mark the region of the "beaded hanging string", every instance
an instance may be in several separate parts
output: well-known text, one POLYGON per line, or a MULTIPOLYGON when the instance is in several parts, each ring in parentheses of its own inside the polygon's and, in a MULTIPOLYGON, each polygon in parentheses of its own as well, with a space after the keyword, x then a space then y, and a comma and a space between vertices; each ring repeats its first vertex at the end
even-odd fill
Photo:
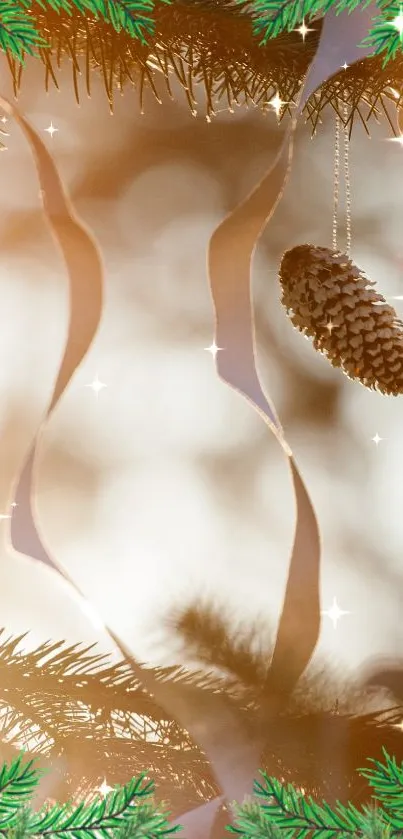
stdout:
MULTIPOLYGON (((332 250, 336 253, 338 249, 338 224, 340 193, 340 150, 341 120, 338 112, 336 116, 334 158, 333 206, 332 250)), ((346 247, 345 252, 349 257, 351 249, 351 196, 349 162, 349 141, 347 123, 347 103, 343 104, 343 137, 344 141, 343 150, 343 159, 345 190, 345 207, 346 229, 346 247)))
POLYGON ((282 289, 282 302, 293 325, 311 339, 316 350, 325 355, 334 367, 341 368, 348 377, 356 380, 369 389, 375 389, 384 394, 397 396, 403 394, 403 323, 372 282, 351 260, 351 196, 349 162, 348 110, 346 101, 342 101, 342 113, 336 115, 334 163, 332 249, 308 244, 296 246, 284 254, 280 268, 280 281, 282 289), (340 171, 344 174, 345 194, 346 248, 338 248, 338 223, 340 196, 340 171))

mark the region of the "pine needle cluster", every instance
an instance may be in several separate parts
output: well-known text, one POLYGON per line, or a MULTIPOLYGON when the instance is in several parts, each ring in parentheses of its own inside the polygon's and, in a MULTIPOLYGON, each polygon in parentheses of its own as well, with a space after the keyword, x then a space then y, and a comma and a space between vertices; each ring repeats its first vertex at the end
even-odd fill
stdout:
MULTIPOLYGON (((25 54, 34 55, 40 47, 44 47, 47 43, 38 30, 35 19, 38 8, 50 8, 58 14, 63 12, 71 15, 74 9, 80 16, 102 19, 117 32, 125 31, 131 38, 144 44, 155 35, 156 27, 154 12, 156 7, 163 4, 171 6, 173 17, 182 0, 34 0, 3 0, 0 4, 0 46, 13 57, 21 61, 25 54)), ((367 0, 231 0, 234 7, 241 6, 243 13, 249 17, 253 33, 263 44, 282 33, 294 30, 306 20, 312 20, 323 16, 332 7, 338 12, 354 10, 359 5, 368 5, 367 0)), ((401 47, 401 33, 394 21, 399 17, 399 4, 379 0, 379 13, 367 41, 373 46, 375 54, 384 54, 386 63, 401 47)), ((219 8, 221 0, 216 0, 215 5, 219 8)))
POLYGON ((291 785, 283 785, 277 780, 262 772, 262 781, 256 781, 254 791, 259 800, 246 801, 242 806, 234 804, 235 825, 227 828, 231 833, 247 839, 313 839, 346 839, 351 836, 360 839, 390 839, 403 835, 403 763, 400 767, 383 749, 385 763, 372 759, 373 768, 360 769, 359 773, 368 779, 373 792, 373 802, 359 810, 350 803, 343 805, 338 801, 333 809, 324 801, 320 804, 291 785))
MULTIPOLYGON (((278 119, 289 115, 317 46, 323 16, 331 7, 353 9, 358 0, 275 0, 113 0, 0 0, 0 47, 6 54, 16 97, 20 91, 27 56, 35 56, 44 66, 46 91, 52 85, 58 86, 58 73, 64 57, 70 62, 75 97, 79 103, 83 83, 90 96, 93 76, 100 73, 111 111, 115 95, 134 85, 143 111, 145 90, 149 88, 158 102, 166 92, 172 98, 172 79, 176 80, 184 92, 192 115, 204 109, 209 120, 225 104, 231 112, 238 104, 269 111, 272 98, 278 93, 284 104, 278 119), (297 29, 301 19, 309 23, 307 36, 303 39, 297 29), (198 99, 205 94, 205 105, 198 99)), ((369 134, 368 122, 382 120, 388 121, 392 134, 396 131, 388 112, 388 100, 399 107, 403 94, 403 50, 398 48, 401 42, 394 20, 401 20, 389 2, 375 19, 372 34, 374 55, 334 74, 306 104, 304 115, 316 132, 327 110, 339 111, 340 100, 346 104, 349 130, 359 121, 369 134)))
POLYGON ((181 830, 180 826, 170 826, 167 813, 157 807, 153 802, 152 795, 154 790, 153 783, 145 780, 145 773, 133 779, 124 786, 115 788, 104 797, 98 796, 88 803, 81 801, 76 806, 72 804, 45 806, 37 812, 30 808, 29 803, 39 782, 42 773, 35 768, 32 761, 25 763, 21 754, 10 765, 4 764, 0 772, 0 835, 6 839, 71 839, 147 839, 161 839, 177 833, 181 830))

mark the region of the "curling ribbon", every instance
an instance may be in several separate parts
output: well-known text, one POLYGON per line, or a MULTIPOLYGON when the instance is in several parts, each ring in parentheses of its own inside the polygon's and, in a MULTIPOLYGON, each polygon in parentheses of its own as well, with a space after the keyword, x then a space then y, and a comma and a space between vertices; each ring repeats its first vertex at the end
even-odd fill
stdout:
MULTIPOLYGON (((50 404, 18 480, 14 499, 18 505, 18 516, 11 518, 10 537, 14 549, 51 566, 71 585, 82 600, 90 602, 61 564, 53 558, 46 548, 36 522, 35 497, 35 478, 38 449, 45 424, 62 396, 74 373, 89 349, 99 326, 103 307, 103 266, 99 251, 92 237, 77 217, 63 187, 51 155, 30 124, 8 100, 0 96, 0 107, 19 124, 30 144, 36 164, 45 215, 57 243, 63 254, 68 274, 70 298, 70 315, 65 349, 50 404)), ((110 627, 104 627, 138 679, 163 707, 166 712, 188 731, 194 741, 207 755, 219 785, 229 799, 243 797, 245 765, 249 778, 253 774, 258 758, 258 749, 245 737, 240 737, 240 722, 223 695, 211 694, 188 685, 164 682, 156 678, 152 671, 140 665, 110 627)), ((211 808, 201 809, 210 821, 211 808)))
POLYGON ((338 15, 332 9, 325 15, 318 47, 299 95, 295 115, 286 132, 276 158, 261 181, 241 203, 221 222, 212 235, 209 246, 208 265, 211 293, 215 309, 216 326, 215 343, 220 349, 216 356, 217 373, 226 383, 245 397, 276 437, 287 456, 291 471, 296 505, 296 529, 287 590, 268 679, 271 687, 281 679, 286 692, 293 687, 311 658, 313 640, 318 638, 320 627, 319 571, 320 565, 320 547, 318 527, 312 503, 275 410, 263 390, 256 368, 255 331, 251 297, 251 263, 259 240, 282 198, 291 169, 294 138, 298 119, 312 94, 344 65, 354 63, 370 54, 370 50, 359 46, 367 32, 375 9, 372 4, 365 9, 357 8, 350 14, 343 12, 338 15), (286 685, 284 668, 287 661, 286 685))
MULTIPOLYGON (((320 549, 318 528, 312 504, 274 410, 264 395, 256 372, 254 328, 250 297, 250 263, 257 241, 281 198, 291 165, 293 139, 297 123, 294 118, 273 165, 258 187, 216 230, 210 243, 209 262, 211 291, 216 311, 216 341, 224 350, 217 355, 217 371, 223 380, 244 395, 275 434, 289 458, 297 506, 297 520, 290 572, 271 669, 272 685, 277 661, 282 674, 286 657, 290 653, 289 686, 293 684, 308 663, 319 634, 320 620, 318 585, 309 583, 319 576, 320 549), (292 649, 291 640, 298 637, 301 625, 308 628, 304 648, 292 649), (298 616, 298 633, 291 616, 298 616)), ((70 318, 65 350, 50 404, 19 478, 14 499, 18 504, 19 515, 11 520, 10 535, 13 548, 53 567, 72 585, 81 598, 88 600, 62 566, 46 550, 37 526, 34 499, 35 476, 38 447, 45 424, 91 345, 99 326, 103 307, 103 267, 98 249, 89 233, 78 219, 64 190, 51 155, 29 123, 7 99, 0 97, 0 105, 21 127, 31 147, 36 163, 45 215, 64 257, 68 273, 70 296, 70 318)), ((181 818, 189 839, 199 839, 204 823, 204 836, 213 835, 214 805, 217 810, 223 800, 229 803, 249 792, 259 765, 260 745, 244 727, 224 696, 201 691, 187 684, 163 681, 138 663, 111 628, 105 628, 139 680, 173 718, 186 729, 208 758, 223 795, 181 818)), ((318 48, 301 94, 297 110, 299 116, 310 94, 346 61, 351 63, 366 55, 356 46, 362 38, 358 15, 365 16, 361 10, 355 10, 344 24, 343 14, 337 18, 330 12, 326 16, 318 48)))

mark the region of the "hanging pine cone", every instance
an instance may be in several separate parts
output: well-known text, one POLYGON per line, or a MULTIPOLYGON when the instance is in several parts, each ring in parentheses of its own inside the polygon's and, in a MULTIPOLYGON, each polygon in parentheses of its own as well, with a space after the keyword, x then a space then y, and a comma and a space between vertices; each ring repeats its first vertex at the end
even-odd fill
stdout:
POLYGON ((382 295, 373 290, 374 284, 353 263, 346 255, 326 248, 309 245, 300 245, 286 252, 283 257, 280 269, 280 280, 282 288, 282 301, 294 326, 313 340, 314 348, 324 354, 334 367, 339 367, 351 379, 359 380, 363 385, 389 395, 403 394, 403 324, 397 317, 395 310, 387 304, 382 295))

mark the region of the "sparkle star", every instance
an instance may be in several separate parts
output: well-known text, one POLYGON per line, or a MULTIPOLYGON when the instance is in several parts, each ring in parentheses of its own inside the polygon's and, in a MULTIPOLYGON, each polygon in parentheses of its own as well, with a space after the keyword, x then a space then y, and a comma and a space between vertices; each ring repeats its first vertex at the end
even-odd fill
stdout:
POLYGON ((341 617, 352 613, 351 612, 340 609, 337 602, 336 597, 334 597, 332 605, 330 609, 321 611, 321 614, 326 616, 330 618, 333 623, 334 629, 337 629, 337 624, 341 617))
POLYGON ((109 786, 107 783, 105 777, 104 780, 100 786, 97 790, 101 795, 105 797, 107 794, 113 790, 113 787, 109 786))
POLYGON ((214 340, 211 346, 204 348, 204 349, 212 355, 214 359, 216 359, 217 353, 223 349, 223 348, 217 346, 215 340, 214 340))
POLYGON ((51 137, 52 138, 53 138, 53 134, 57 132, 59 129, 53 126, 52 120, 48 128, 44 129, 51 137))
POLYGON ((403 32, 403 10, 401 5, 399 15, 396 16, 391 22, 391 24, 399 33, 400 38, 402 38, 403 32))
POLYGON ((302 24, 297 28, 294 30, 299 33, 302 37, 303 42, 305 42, 306 35, 310 32, 315 31, 312 29, 307 27, 305 23, 305 20, 303 20, 302 24))
POLYGON ((345 61, 343 65, 341 65, 341 68, 345 70, 348 69, 349 66, 345 61))
POLYGON ((94 381, 86 385, 86 387, 91 388, 95 394, 98 399, 99 393, 102 389, 107 387, 107 385, 99 380, 98 374, 96 374, 94 381))
POLYGON ((326 328, 328 331, 330 336, 334 328, 334 326, 333 322, 330 320, 327 325, 326 328))
POLYGON ((278 91, 274 97, 270 100, 268 104, 272 107, 275 112, 278 117, 279 115, 282 107, 288 103, 283 101, 279 95, 278 91))
POLYGON ((384 438, 381 438, 377 432, 373 438, 371 438, 373 442, 374 442, 377 447, 381 441, 383 441, 384 438))

